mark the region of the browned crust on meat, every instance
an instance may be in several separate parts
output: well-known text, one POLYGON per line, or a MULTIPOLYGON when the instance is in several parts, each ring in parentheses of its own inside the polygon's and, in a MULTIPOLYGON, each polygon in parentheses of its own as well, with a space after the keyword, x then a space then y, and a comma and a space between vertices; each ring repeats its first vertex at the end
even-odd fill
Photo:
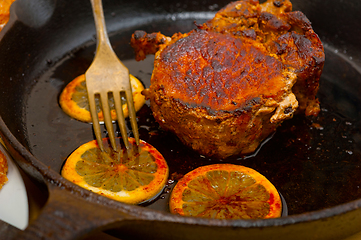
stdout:
POLYGON ((155 64, 150 89, 143 92, 150 101, 154 117, 164 129, 172 131, 187 145, 204 155, 222 158, 237 154, 245 154, 253 152, 265 138, 273 132, 286 119, 291 118, 296 111, 308 115, 317 115, 320 110, 316 95, 325 58, 321 41, 313 31, 309 20, 300 12, 292 12, 292 4, 287 0, 269 0, 262 4, 255 0, 244 0, 231 3, 219 11, 214 18, 201 25, 197 29, 185 34, 178 33, 169 38, 157 33, 150 35, 143 32, 136 32, 131 39, 131 44, 136 50, 137 59, 142 59, 145 53, 155 53, 155 64))
POLYGON ((280 102, 288 88, 286 84, 289 84, 285 79, 283 64, 275 58, 269 56, 261 44, 259 47, 253 40, 243 41, 228 34, 222 34, 209 31, 199 30, 192 32, 186 37, 166 47, 157 58, 153 74, 151 89, 162 88, 166 95, 173 98, 190 107, 199 107, 208 109, 210 113, 220 111, 231 112, 247 108, 247 104, 254 99, 261 97, 265 99, 272 99, 280 102))
POLYGON ((219 11, 213 19, 202 25, 202 29, 223 33, 230 33, 237 37, 254 39, 265 47, 272 54, 288 67, 294 68, 298 78, 295 86, 294 92, 299 102, 299 112, 305 112, 306 116, 313 115, 317 115, 319 111, 319 103, 316 97, 319 85, 319 80, 324 64, 325 58, 323 46, 320 39, 311 27, 311 23, 303 13, 298 11, 292 11, 292 5, 290 1, 286 0, 269 0, 262 4, 258 4, 257 0, 244 0, 231 3, 219 11))
POLYGON ((170 38, 165 36, 158 32, 156 33, 147 34, 146 32, 139 30, 134 32, 132 36, 131 44, 133 48, 136 53, 135 57, 137 61, 144 60, 147 54, 154 54, 159 50, 161 46, 169 42, 170 38))
POLYGON ((254 152, 259 145, 265 138, 276 130, 280 122, 270 123, 270 119, 273 114, 274 107, 260 109, 262 105, 259 98, 249 102, 247 110, 240 111, 236 111, 232 113, 220 112, 211 114, 204 108, 200 108, 188 107, 173 98, 168 98, 164 93, 162 89, 158 89, 151 94, 149 89, 143 93, 155 104, 151 104, 154 117, 159 122, 163 129, 168 130, 176 134, 184 144, 206 156, 218 158, 224 158, 236 154, 246 154, 254 152), (259 126, 265 126, 260 129, 259 126))

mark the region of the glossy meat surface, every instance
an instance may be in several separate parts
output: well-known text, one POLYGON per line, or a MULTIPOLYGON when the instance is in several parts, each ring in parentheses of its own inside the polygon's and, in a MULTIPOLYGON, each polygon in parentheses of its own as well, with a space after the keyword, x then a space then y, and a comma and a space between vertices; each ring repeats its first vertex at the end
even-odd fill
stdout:
POLYGON ((276 100, 281 96, 288 83, 285 79, 284 67, 282 63, 276 59, 269 56, 264 48, 256 46, 252 41, 242 41, 227 34, 222 34, 209 31, 199 30, 193 32, 186 37, 169 46, 160 54, 159 61, 154 73, 157 78, 157 85, 168 86, 164 90, 168 96, 171 96, 185 104, 202 107, 215 111, 232 111, 244 109, 252 101, 259 101, 259 95, 263 95, 264 98, 272 98, 276 100))
POLYGON ((176 33, 170 38, 158 33, 148 34, 142 31, 137 31, 133 34, 131 42, 138 60, 144 59, 147 54, 156 54, 150 89, 143 93, 150 99, 154 117, 164 129, 174 132, 184 143, 200 153, 210 157, 225 158, 233 155, 250 153, 286 119, 290 118, 297 112, 309 115, 318 115, 319 105, 316 95, 324 61, 324 55, 322 43, 312 29, 309 20, 300 12, 292 12, 292 4, 288 1, 268 1, 262 4, 252 0, 244 0, 231 3, 219 11, 212 19, 188 33, 176 33))

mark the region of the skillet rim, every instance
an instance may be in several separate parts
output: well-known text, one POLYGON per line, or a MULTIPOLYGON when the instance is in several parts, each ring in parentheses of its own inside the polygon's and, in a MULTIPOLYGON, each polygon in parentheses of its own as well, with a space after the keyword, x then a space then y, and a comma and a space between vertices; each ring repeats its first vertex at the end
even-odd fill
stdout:
MULTIPOLYGON (((274 227, 290 225, 307 222, 321 220, 361 209, 361 199, 356 200, 325 209, 298 214, 272 219, 244 220, 229 220, 207 219, 192 217, 186 217, 174 215, 170 213, 149 209, 143 207, 130 205, 118 202, 104 197, 91 192, 78 186, 63 178, 60 174, 46 166, 26 149, 11 132, 0 115, 0 133, 2 137, 6 139, 5 144, 8 148, 13 148, 19 154, 34 168, 39 172, 46 184, 52 184, 64 189, 69 192, 78 196, 86 196, 86 200, 96 202, 100 205, 110 206, 140 218, 146 220, 168 221, 176 223, 193 224, 206 226, 227 227, 255 228, 266 227, 274 227)), ((0 41, 10 27, 15 21, 13 18, 0 34, 0 41)), ((18 159, 14 157, 15 161, 29 174, 29 171, 23 168, 18 159)), ((31 174, 31 177, 37 177, 31 174)))

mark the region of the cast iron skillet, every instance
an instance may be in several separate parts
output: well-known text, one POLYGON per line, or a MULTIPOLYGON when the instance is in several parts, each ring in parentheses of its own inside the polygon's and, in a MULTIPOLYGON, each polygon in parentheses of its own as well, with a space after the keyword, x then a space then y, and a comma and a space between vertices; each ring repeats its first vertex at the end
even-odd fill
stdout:
MULTIPOLYGON (((95 29, 89 1, 51 0, 17 0, 11 10, 11 21, 1 33, 0 50, 1 54, 0 63, 0 132, 10 152, 21 168, 38 184, 47 200, 42 210, 25 231, 12 230, 10 235, 17 239, 74 239, 81 238, 95 231, 106 230, 123 239, 222 239, 342 239, 361 231, 361 192, 359 188, 361 159, 360 148, 361 77, 360 73, 361 31, 359 27, 361 2, 336 0, 293 0, 294 9, 303 11, 311 21, 315 30, 324 42, 326 54, 326 62, 319 93, 322 109, 320 116, 315 119, 308 119, 298 116, 284 124, 270 141, 263 146, 256 155, 245 159, 229 159, 261 171, 275 184, 285 198, 289 209, 289 215, 277 219, 224 221, 218 220, 180 217, 167 212, 166 200, 170 185, 157 200, 145 206, 133 206, 113 201, 80 188, 62 178, 59 173, 65 158, 79 145, 93 139, 91 125, 78 122, 65 115, 59 107, 57 100, 62 88, 71 80, 85 71, 93 58, 95 46, 95 29)), ((185 32, 195 27, 194 20, 200 23, 212 17, 214 12, 229 2, 223 0, 181 1, 116 1, 104 0, 105 15, 112 42, 118 55, 138 78, 148 87, 152 65, 151 56, 144 62, 136 63, 129 42, 131 33, 138 28, 149 32, 158 31, 170 35, 178 31, 185 32)), ((202 158, 182 147, 175 138, 159 130, 146 105, 138 114, 141 138, 153 144, 167 159, 172 172, 182 174, 199 165, 208 164, 215 161, 202 158)))

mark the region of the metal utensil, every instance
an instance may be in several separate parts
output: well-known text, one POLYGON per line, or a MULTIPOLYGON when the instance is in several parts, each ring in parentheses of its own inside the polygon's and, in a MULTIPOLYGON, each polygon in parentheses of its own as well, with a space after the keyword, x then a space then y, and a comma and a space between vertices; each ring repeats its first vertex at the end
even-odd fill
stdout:
POLYGON ((116 114, 122 138, 127 149, 129 146, 125 120, 122 108, 122 97, 126 97, 131 125, 136 142, 139 146, 139 135, 138 130, 131 86, 129 75, 129 71, 125 65, 119 60, 111 46, 106 29, 103 10, 102 1, 100 0, 91 0, 97 34, 97 48, 94 60, 85 74, 88 96, 94 131, 99 147, 104 150, 98 116, 96 109, 95 96, 100 95, 100 105, 102 109, 104 117, 104 121, 112 147, 115 151, 117 149, 115 139, 108 98, 112 94, 114 99, 116 114))

